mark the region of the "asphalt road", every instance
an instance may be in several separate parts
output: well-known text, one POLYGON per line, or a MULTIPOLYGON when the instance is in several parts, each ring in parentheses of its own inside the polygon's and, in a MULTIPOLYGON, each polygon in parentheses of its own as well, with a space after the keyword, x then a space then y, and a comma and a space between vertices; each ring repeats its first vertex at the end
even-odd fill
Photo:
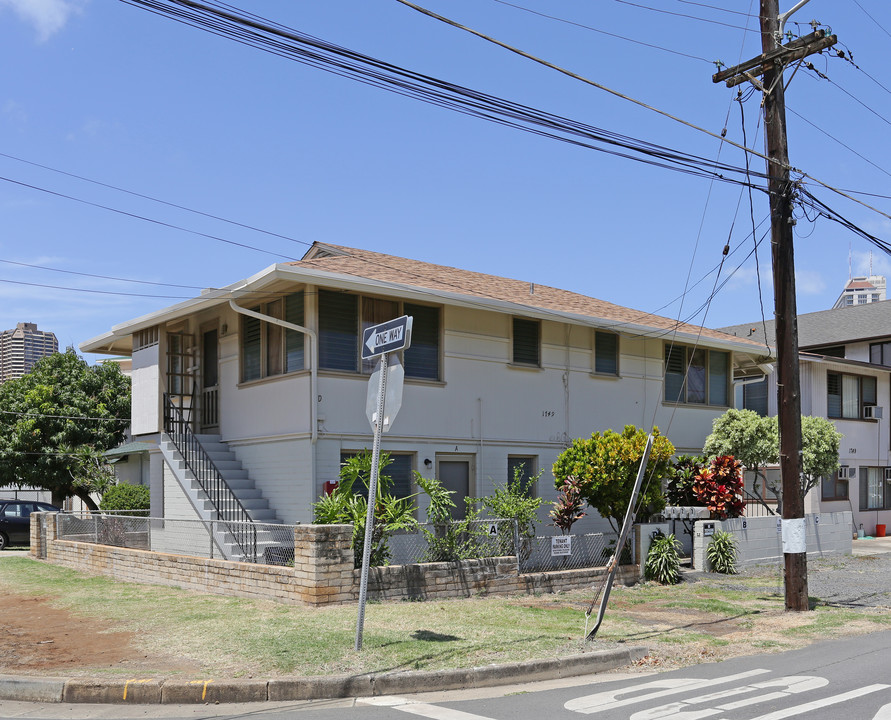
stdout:
POLYGON ((408 720, 413 717, 440 720, 680 720, 777 720, 800 717, 809 720, 891 720, 891 630, 843 640, 816 644, 801 650, 780 654, 745 657, 719 663, 700 665, 673 672, 647 675, 607 675, 473 691, 458 691, 407 696, 318 702, 214 706, 87 706, 5 703, 0 709, 1 718, 34 718, 78 720, 82 718, 250 718, 254 720, 282 720, 289 718, 320 720, 408 720))

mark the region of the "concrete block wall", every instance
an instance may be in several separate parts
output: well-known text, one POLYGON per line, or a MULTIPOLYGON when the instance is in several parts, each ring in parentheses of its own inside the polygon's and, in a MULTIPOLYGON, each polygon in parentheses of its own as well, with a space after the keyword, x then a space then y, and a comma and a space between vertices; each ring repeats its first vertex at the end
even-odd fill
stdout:
MULTIPOLYGON (((355 603, 358 599, 362 571, 355 568, 351 543, 352 525, 296 525, 294 567, 244 563, 57 539, 54 514, 33 513, 31 523, 31 555, 61 566, 130 582, 175 586, 201 592, 270 600, 283 603, 315 606, 355 603)), ((455 598, 484 594, 515 594, 564 591, 586 587, 601 580, 606 572, 605 567, 519 575, 515 556, 508 556, 450 563, 432 563, 372 568, 369 575, 368 598, 378 600, 455 598)), ((632 584, 638 580, 639 567, 633 565, 620 568, 616 582, 632 584)))
MULTIPOLYGON (((714 531, 732 532, 736 540, 738 551, 737 565, 777 562, 783 558, 782 529, 779 517, 771 517, 739 518, 724 520, 704 520, 695 522, 693 542, 693 567, 697 570, 709 570, 705 552, 712 538, 705 533, 706 525, 714 525, 714 531)), ((810 514, 806 516, 806 540, 808 557, 822 557, 835 554, 852 554, 852 512, 810 514)))

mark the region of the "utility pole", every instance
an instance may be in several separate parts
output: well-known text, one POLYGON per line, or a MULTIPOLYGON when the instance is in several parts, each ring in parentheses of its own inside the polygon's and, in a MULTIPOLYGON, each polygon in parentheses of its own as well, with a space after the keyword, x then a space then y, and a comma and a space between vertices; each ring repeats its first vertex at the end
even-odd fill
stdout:
MULTIPOLYGON (((800 542, 790 542, 790 535, 804 535, 804 516, 801 489, 801 430, 799 362, 794 267, 792 198, 794 190, 790 178, 786 126, 782 61, 774 60, 764 65, 764 116, 768 163, 770 209, 777 362, 778 404, 778 422, 780 430, 780 460, 783 506, 783 538, 785 569, 785 603, 787 610, 804 611, 809 609, 808 596, 806 543, 803 549, 800 542)), ((765 54, 775 50, 779 44, 778 0, 760 0, 762 49, 765 54)))
POLYGON ((806 530, 801 483, 801 423, 799 366, 793 244, 793 202, 795 190, 790 178, 785 113, 783 70, 790 61, 802 58, 835 44, 836 38, 819 31, 782 46, 782 24, 790 14, 808 1, 800 2, 789 12, 779 17, 778 0, 760 0, 761 56, 712 76, 715 83, 726 79, 728 87, 750 80, 763 91, 769 198, 770 202, 772 256, 776 330, 778 421, 780 432, 780 464, 782 483, 782 530, 785 570, 785 605, 787 610, 804 611, 809 609, 807 575, 806 530), (763 74, 761 83, 755 78, 763 74))

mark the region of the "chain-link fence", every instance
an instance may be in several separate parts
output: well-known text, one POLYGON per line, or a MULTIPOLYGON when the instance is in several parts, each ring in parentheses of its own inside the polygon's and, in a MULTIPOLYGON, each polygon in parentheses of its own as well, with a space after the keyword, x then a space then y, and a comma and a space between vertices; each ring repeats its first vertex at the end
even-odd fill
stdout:
POLYGON ((294 561, 294 526, 290 525, 141 517, 135 517, 119 514, 62 514, 58 515, 57 535, 59 539, 93 543, 190 556, 275 565, 292 565, 294 561))
POLYGON ((487 520, 459 521, 451 523, 419 523, 413 530, 399 531, 385 539, 386 544, 385 553, 376 554, 378 564, 401 565, 430 562, 449 562, 461 560, 514 555, 517 538, 517 526, 515 520, 487 520))
MULTIPOLYGON (((611 534, 593 533, 591 534, 521 538, 518 562, 521 573, 526 573, 600 567, 605 566, 614 553, 617 536, 611 534)), ((633 563, 632 548, 630 544, 626 544, 621 563, 633 563)))

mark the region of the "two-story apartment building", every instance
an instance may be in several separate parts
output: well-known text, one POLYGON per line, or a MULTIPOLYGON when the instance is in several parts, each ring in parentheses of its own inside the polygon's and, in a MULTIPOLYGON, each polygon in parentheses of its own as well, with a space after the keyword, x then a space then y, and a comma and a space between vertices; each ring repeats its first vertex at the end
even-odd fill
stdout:
MULTIPOLYGON (((365 413, 371 364, 360 359, 362 329, 405 314, 413 317, 412 345, 403 353, 404 383, 402 406, 382 444, 395 460, 388 470, 400 493, 412 492, 412 471, 440 478, 460 496, 480 497, 511 477, 516 467, 530 475, 544 471, 535 491, 550 501, 556 497, 549 468, 571 439, 628 424, 660 428, 681 452, 699 452, 715 418, 733 404, 733 381, 756 373, 772 359, 762 343, 670 320, 559 289, 361 250, 315 243, 301 261, 275 264, 247 279, 120 325, 81 346, 82 351, 132 356, 133 440, 158 444, 150 457, 153 516, 199 512, 187 507, 164 445, 172 412, 185 412, 184 421, 217 451, 230 451, 250 479, 252 515, 291 523, 311 521, 311 504, 336 480, 343 457, 372 446, 372 430, 365 413)), ((588 528, 606 526, 597 518, 590 518, 588 528)))
MULTIPOLYGON (((891 525, 891 330, 891 302, 881 301, 798 315, 802 414, 829 418, 843 436, 839 456, 840 468, 836 476, 822 479, 820 488, 810 492, 805 500, 805 511, 813 513, 852 510, 856 527, 863 526, 865 533, 873 533, 877 524, 891 525)), ((762 382, 740 386, 737 391, 737 406, 755 410, 764 415, 776 415, 776 375, 771 375, 762 382)), ((723 328, 728 332, 763 342, 774 343, 774 322, 759 322, 723 328)))

